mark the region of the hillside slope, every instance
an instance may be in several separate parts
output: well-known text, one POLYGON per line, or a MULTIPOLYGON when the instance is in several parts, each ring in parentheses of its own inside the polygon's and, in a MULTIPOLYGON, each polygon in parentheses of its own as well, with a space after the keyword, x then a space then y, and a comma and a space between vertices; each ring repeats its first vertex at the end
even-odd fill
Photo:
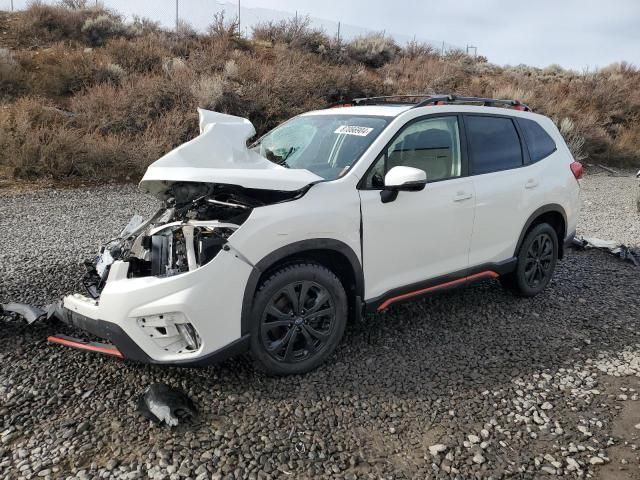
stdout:
POLYGON ((544 69, 522 66, 504 68, 452 51, 443 56, 428 46, 413 44, 401 49, 390 39, 377 34, 340 45, 321 31, 312 29, 301 19, 257 26, 250 40, 236 36, 234 23, 215 17, 207 35, 197 34, 185 24, 176 32, 169 32, 142 18, 126 25, 117 13, 101 9, 71 9, 34 4, 28 10, 13 14, 0 11, 0 175, 24 178, 137 180, 148 164, 173 147, 193 137, 197 131, 196 106, 248 117, 261 133, 296 114, 354 96, 409 93, 448 93, 518 99, 557 121, 577 158, 618 166, 640 165, 640 74, 635 67, 622 63, 592 72, 579 73, 552 66, 544 69))

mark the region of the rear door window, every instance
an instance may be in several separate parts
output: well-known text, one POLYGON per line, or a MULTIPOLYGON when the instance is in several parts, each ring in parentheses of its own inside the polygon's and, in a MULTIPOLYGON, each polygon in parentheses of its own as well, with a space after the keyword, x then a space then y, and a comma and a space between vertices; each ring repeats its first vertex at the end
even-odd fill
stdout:
POLYGON ((536 122, 532 120, 522 118, 518 118, 517 121, 523 134, 528 150, 531 163, 534 163, 545 158, 555 151, 557 147, 554 141, 542 127, 536 122))
POLYGON ((465 126, 468 139, 469 151, 471 162, 471 170, 473 174, 481 174, 510 169, 522 166, 523 162, 522 148, 518 134, 514 124, 511 118, 486 116, 466 115, 465 120, 465 126))

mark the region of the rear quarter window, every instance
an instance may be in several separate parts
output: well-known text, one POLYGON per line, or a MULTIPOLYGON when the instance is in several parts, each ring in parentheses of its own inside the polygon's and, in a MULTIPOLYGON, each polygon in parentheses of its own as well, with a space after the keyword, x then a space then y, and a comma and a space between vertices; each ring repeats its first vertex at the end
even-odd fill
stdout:
POLYGON ((510 118, 485 116, 476 116, 470 115, 465 117, 465 122, 473 174, 482 174, 519 167, 523 164, 522 148, 518 134, 514 124, 510 118))
POLYGON ((535 121, 522 118, 518 118, 517 121, 522 132, 527 146, 531 163, 534 163, 545 158, 554 152, 557 148, 555 142, 543 128, 535 121))

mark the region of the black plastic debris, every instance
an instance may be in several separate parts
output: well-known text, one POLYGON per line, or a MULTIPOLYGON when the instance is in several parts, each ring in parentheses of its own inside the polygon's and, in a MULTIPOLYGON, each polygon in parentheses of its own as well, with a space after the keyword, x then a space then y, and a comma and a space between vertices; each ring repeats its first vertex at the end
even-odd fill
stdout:
POLYGON ((65 317, 63 313, 62 304, 61 301, 56 303, 50 304, 42 308, 27 304, 11 302, 4 304, 0 304, 0 314, 13 314, 26 320, 28 324, 31 324, 38 320, 51 320, 52 318, 64 321, 65 317))
POLYGON ((23 318, 30 324, 41 318, 43 318, 47 315, 47 311, 31 305, 20 303, 9 303, 5 304, 0 304, 0 313, 15 314, 23 318))
POLYGON ((197 410, 193 401, 182 391, 165 384, 151 384, 138 399, 137 409, 140 414, 149 419, 157 423, 165 423, 170 426, 177 426, 180 421, 192 421, 197 415, 197 410))
POLYGON ((598 239, 599 238, 575 237, 574 238, 571 245, 573 249, 581 250, 589 248, 593 248, 605 251, 621 259, 629 262, 633 264, 637 267, 640 267, 640 248, 629 247, 621 243, 614 241, 598 239))

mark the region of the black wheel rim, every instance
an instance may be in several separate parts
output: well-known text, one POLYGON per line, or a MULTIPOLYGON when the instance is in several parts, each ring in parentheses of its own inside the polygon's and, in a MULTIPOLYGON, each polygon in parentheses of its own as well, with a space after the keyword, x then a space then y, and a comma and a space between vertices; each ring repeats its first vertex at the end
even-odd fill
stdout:
POLYGON ((532 288, 537 288, 545 284, 550 277, 554 253, 553 242, 549 234, 545 233, 541 233, 535 237, 527 252, 524 271, 524 279, 528 286, 532 288))
POLYGON ((299 281, 287 285, 272 296, 263 313, 261 321, 261 335, 262 343, 269 355, 279 362, 292 363, 299 362, 311 357, 323 348, 329 338, 335 323, 336 312, 334 299, 327 289, 315 282, 309 281, 299 281))

